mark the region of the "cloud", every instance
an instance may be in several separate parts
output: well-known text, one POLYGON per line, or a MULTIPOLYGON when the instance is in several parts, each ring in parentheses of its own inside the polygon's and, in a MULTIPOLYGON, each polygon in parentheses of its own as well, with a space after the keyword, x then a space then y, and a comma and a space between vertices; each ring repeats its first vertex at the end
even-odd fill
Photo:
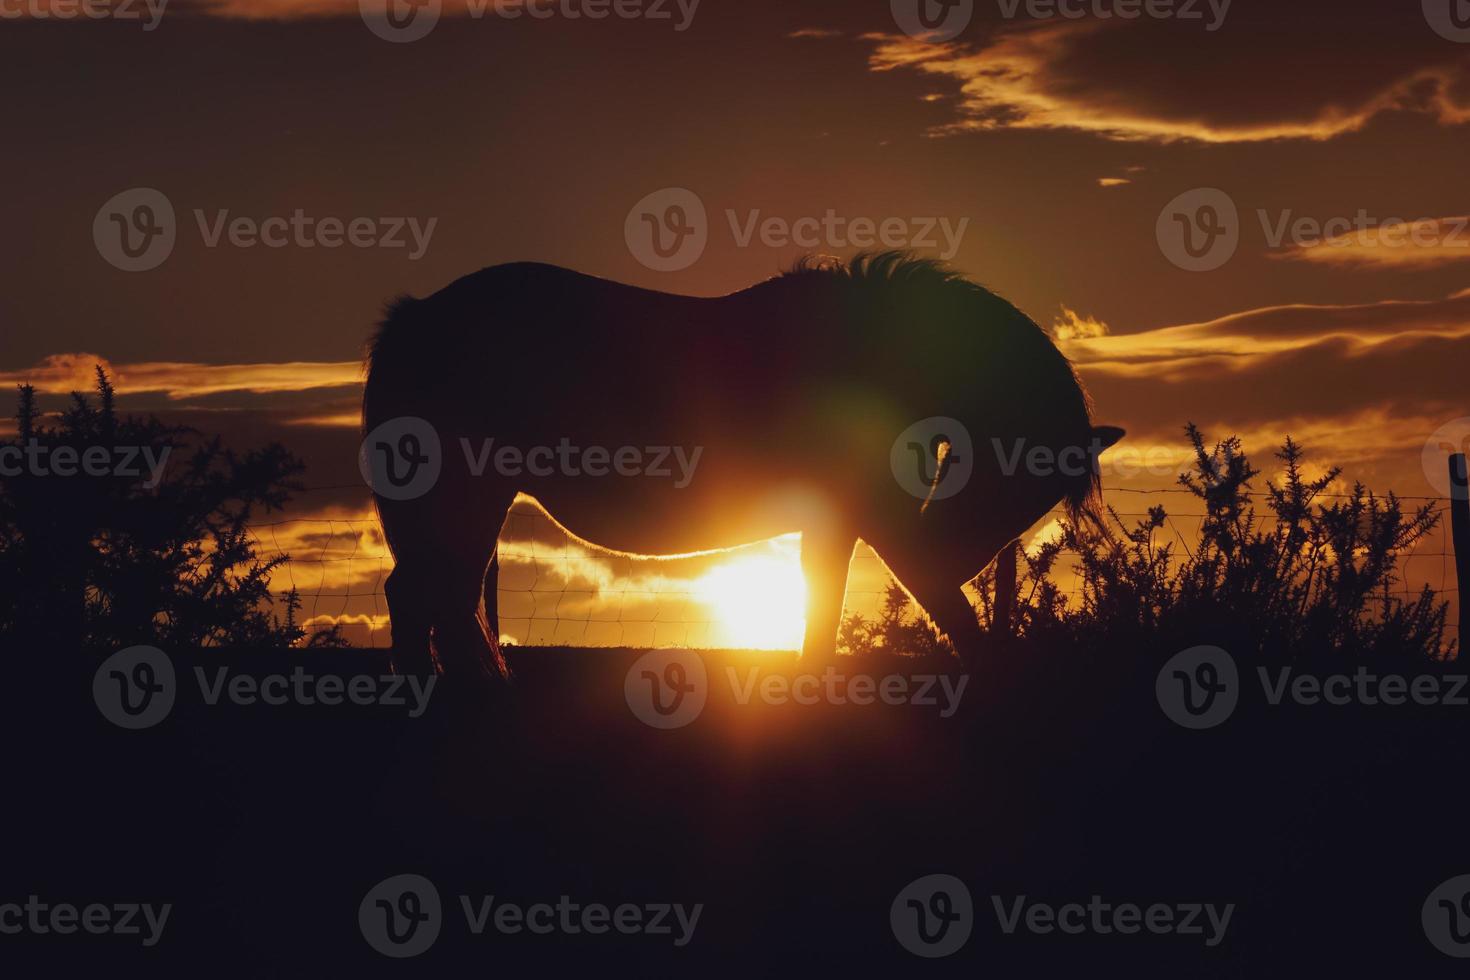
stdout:
POLYGON ((1359 131, 1380 115, 1398 111, 1420 113, 1446 126, 1470 122, 1466 58, 1427 31, 1422 21, 1381 20, 1375 31, 1371 10, 1350 10, 1342 17, 1324 9, 1283 12, 1272 7, 1270 24, 1248 24, 1246 14, 1236 13, 1230 31, 1207 33, 1180 23, 1106 20, 1046 21, 1023 27, 1002 25, 978 43, 936 43, 890 33, 867 33, 860 37, 873 46, 868 66, 875 72, 905 70, 948 79, 959 85, 958 116, 929 129, 933 137, 998 129, 1073 130, 1117 141, 1240 143, 1280 140, 1324 141, 1359 131), (1241 86, 1239 58, 1270 68, 1275 82, 1269 86, 1241 86), (1337 20, 1332 48, 1322 48, 1322 17, 1337 20), (1386 38, 1404 34, 1397 60, 1384 51, 1386 38), (1352 79, 1336 87, 1321 85, 1321 78, 1352 79), (1304 50, 1315 51, 1312 60, 1300 57, 1304 50))
POLYGON ((328 362, 296 362, 214 365, 183 362, 142 362, 131 364, 113 364, 98 355, 80 352, 50 355, 33 368, 0 372, 0 384, 32 384, 40 394, 68 394, 73 391, 89 392, 95 388, 95 367, 99 365, 106 369, 117 389, 130 395, 161 391, 174 401, 226 392, 247 392, 257 394, 292 392, 361 384, 364 369, 360 361, 328 362))
POLYGON ((1242 369, 1261 359, 1329 347, 1362 357, 1381 354, 1392 346, 1433 341, 1457 341, 1470 336, 1470 290, 1439 301, 1384 301, 1366 304, 1321 305, 1295 304, 1250 310, 1209 321, 1132 333, 1082 334, 1058 338, 1069 357, 1097 372, 1182 379, 1204 370, 1242 369))
POLYGON ((1429 267, 1470 260, 1470 217, 1448 217, 1405 221, 1396 220, 1373 226, 1361 225, 1348 231, 1299 243, 1287 251, 1270 253, 1275 257, 1329 264, 1388 267, 1429 267))
POLYGON ((1106 177, 1096 179, 1098 186, 1104 188, 1110 188, 1128 185, 1132 183, 1131 179, 1124 178, 1106 177))
POLYGON ((844 37, 844 32, 837 30, 814 28, 804 28, 789 33, 786 37, 796 39, 830 39, 844 37))
POLYGON ((1207 322, 1129 333, 1057 338, 1059 344, 1076 365, 1096 403, 1100 420, 1129 428, 1128 445, 1179 444, 1182 424, 1194 420, 1215 436, 1237 433, 1262 457, 1289 433, 1318 451, 1321 462, 1348 466, 1348 477, 1376 476, 1381 487, 1412 494, 1429 492, 1419 459, 1426 439, 1447 420, 1465 415, 1463 366, 1470 362, 1470 290, 1440 300, 1396 301, 1349 305, 1288 305, 1251 310, 1207 322))
POLYGON ((1107 325, 1089 316, 1085 318, 1064 305, 1060 314, 1055 317, 1053 323, 1053 336, 1059 341, 1069 341, 1106 336, 1109 331, 1107 325))

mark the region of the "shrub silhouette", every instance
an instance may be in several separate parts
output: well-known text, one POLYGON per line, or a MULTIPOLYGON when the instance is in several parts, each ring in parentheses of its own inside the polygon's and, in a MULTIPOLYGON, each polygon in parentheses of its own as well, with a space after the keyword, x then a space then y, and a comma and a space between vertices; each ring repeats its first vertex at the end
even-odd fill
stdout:
MULTIPOLYGON (((1268 482, 1262 494, 1251 491, 1258 472, 1233 436, 1207 450, 1202 433, 1192 424, 1185 428, 1193 450, 1192 468, 1178 480, 1205 508, 1197 545, 1180 555, 1174 543, 1157 540, 1169 517, 1165 506, 1150 507, 1147 517, 1128 526, 1112 507, 1100 526, 1063 517, 1057 537, 1022 555, 1013 624, 1022 647, 1058 652, 1168 650, 1209 643, 1265 659, 1307 660, 1337 656, 1442 659, 1454 654, 1444 643, 1447 608, 1428 587, 1416 595, 1398 592, 1400 559, 1437 527, 1441 516, 1431 504, 1407 511, 1392 492, 1381 499, 1358 483, 1347 494, 1324 496, 1341 472, 1336 467, 1314 480, 1303 475, 1303 449, 1289 438, 1276 454, 1285 469, 1280 487, 1268 482), (1072 600, 1054 580, 1060 558, 1069 551, 1077 556, 1078 590, 1072 600), (1259 514, 1252 500, 1263 496, 1267 514, 1259 514)), ((843 633, 849 652, 930 652, 935 638, 927 624, 904 625, 907 606, 891 597, 877 625, 849 616, 843 633)), ((989 629, 995 569, 992 565, 976 582, 981 601, 976 617, 989 629)))
POLYGON ((838 653, 860 655, 880 652, 911 656, 953 655, 952 647, 925 618, 916 614, 907 592, 898 584, 890 583, 885 594, 883 608, 876 620, 870 621, 857 612, 845 616, 839 629, 838 653))
MULTIPOLYGON (((73 647, 116 647, 139 643, 185 646, 289 646, 306 636, 295 617, 301 603, 294 591, 285 597, 283 619, 270 615, 269 573, 289 557, 264 560, 256 557, 247 526, 259 507, 268 512, 285 504, 305 466, 277 443, 239 455, 192 429, 116 413, 113 385, 99 366, 96 403, 78 392, 55 426, 44 423, 30 385, 19 388, 18 438, 0 444, 52 461, 84 459, 89 449, 120 461, 119 448, 167 460, 156 487, 147 487, 145 478, 116 472, 60 476, 49 467, 7 465, 0 477, 0 592, 15 600, 0 611, 0 634, 73 647)), ((316 643, 340 643, 335 630, 313 638, 316 643)))

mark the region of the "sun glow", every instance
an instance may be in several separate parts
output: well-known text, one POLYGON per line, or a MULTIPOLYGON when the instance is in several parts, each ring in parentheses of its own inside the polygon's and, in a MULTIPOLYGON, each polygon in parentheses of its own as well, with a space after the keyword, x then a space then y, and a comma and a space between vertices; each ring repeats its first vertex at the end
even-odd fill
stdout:
POLYGON ((799 565, 793 560, 764 556, 748 556, 734 559, 711 570, 694 582, 694 595, 713 615, 717 644, 740 648, 794 650, 800 649, 805 625, 806 584, 799 565))

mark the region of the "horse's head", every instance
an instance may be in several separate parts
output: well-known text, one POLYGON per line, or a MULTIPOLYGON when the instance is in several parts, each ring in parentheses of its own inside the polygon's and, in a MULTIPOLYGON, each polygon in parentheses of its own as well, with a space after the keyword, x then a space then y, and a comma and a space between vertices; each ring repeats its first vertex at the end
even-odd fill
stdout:
POLYGON ((1099 457, 1126 434, 1119 427, 1087 425, 1070 435, 1028 436, 966 427, 952 438, 947 432, 929 440, 922 457, 926 473, 933 474, 928 494, 911 513, 912 541, 924 550, 924 562, 948 583, 958 585, 976 576, 1003 547, 1043 520, 1048 513, 1059 510, 1075 520, 1089 518, 1099 487, 1099 457))
POLYGON ((956 587, 978 574, 999 550, 1060 505, 1074 517, 1089 514, 1100 486, 1098 457, 1125 434, 1114 426, 1093 426, 1088 398, 1069 362, 1045 331, 1012 304, 935 263, 884 255, 851 263, 843 274, 862 310, 868 357, 876 350, 892 404, 908 414, 908 428, 885 436, 892 441, 890 490, 873 520, 872 541, 904 578, 940 576, 956 587))

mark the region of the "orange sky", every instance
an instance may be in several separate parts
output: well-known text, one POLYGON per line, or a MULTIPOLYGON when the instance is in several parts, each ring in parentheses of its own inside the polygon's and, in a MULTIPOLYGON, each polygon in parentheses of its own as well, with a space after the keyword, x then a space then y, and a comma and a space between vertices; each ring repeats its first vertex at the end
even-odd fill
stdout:
MULTIPOLYGON (((717 295, 769 276, 809 249, 740 232, 770 218, 964 223, 951 262, 1053 327, 1093 393, 1100 420, 1129 428, 1128 451, 1164 462, 1178 455, 1184 422, 1243 435, 1260 462, 1288 431, 1321 463, 1409 496, 1442 492, 1422 453, 1443 426, 1470 414, 1470 242, 1462 169, 1470 128, 1470 47, 1435 32, 1418 3, 1236 0, 1217 30, 1180 20, 1004 20, 1000 4, 980 2, 960 35, 940 43, 905 35, 883 2, 706 0, 666 18, 474 17, 456 3, 422 41, 390 45, 367 28, 354 1, 173 0, 154 30, 123 21, 7 20, 0 24, 0 79, 7 90, 5 288, 0 294, 0 381, 34 381, 55 404, 101 360, 113 367, 127 408, 159 411, 246 444, 280 438, 307 458, 314 486, 352 488, 361 346, 383 303, 399 293, 425 294, 485 264, 532 258, 667 291, 717 295), (209 244, 211 222, 297 213, 316 218, 436 221, 427 249, 209 244), (137 186, 160 190, 176 211, 177 244, 157 269, 125 273, 100 256, 91 228, 104 201, 137 186), (692 190, 707 209, 708 246, 692 266, 662 273, 640 263, 623 236, 633 203, 667 186, 692 190), (1203 187, 1223 191, 1234 210, 1234 255, 1209 272, 1180 269, 1159 239, 1170 204, 1203 187)), ((366 516, 361 490, 308 493, 289 516, 366 516)), ((1171 482, 1161 471, 1110 475, 1110 487, 1142 489, 1171 482)), ((1438 566, 1423 573, 1437 587, 1453 584, 1438 566)), ((844 240, 814 249, 851 255, 844 240)))

